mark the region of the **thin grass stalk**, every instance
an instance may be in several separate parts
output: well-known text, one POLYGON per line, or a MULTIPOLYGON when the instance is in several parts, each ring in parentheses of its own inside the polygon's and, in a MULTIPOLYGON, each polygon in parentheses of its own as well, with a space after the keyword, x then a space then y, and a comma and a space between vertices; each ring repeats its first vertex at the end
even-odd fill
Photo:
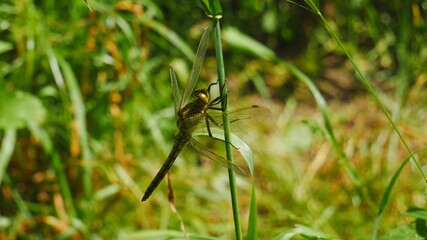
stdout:
MULTIPOLYGON (((88 161, 92 160, 92 154, 89 145, 89 138, 86 126, 86 112, 85 107, 78 83, 75 75, 70 66, 68 62, 61 58, 59 58, 59 64, 62 68, 65 82, 69 91, 69 95, 72 105, 73 103, 74 117, 77 122, 77 125, 75 130, 78 134, 82 151, 82 158, 84 161, 88 161)), ((83 189, 84 195, 86 200, 91 200, 93 192, 92 185, 92 166, 87 162, 85 162, 82 167, 83 189)))
POLYGON ((391 196, 391 193, 398 178, 403 169, 409 161, 410 161, 411 157, 407 157, 402 163, 394 174, 387 187, 385 193, 384 193, 380 202, 379 209, 375 219, 371 240, 376 240, 380 229, 380 226, 382 218, 384 211, 388 204, 389 200, 391 196))
MULTIPOLYGON (((224 113, 227 109, 227 90, 225 82, 225 72, 222 51, 220 24, 219 19, 214 18, 213 21, 214 38, 215 44, 215 51, 216 57, 218 78, 220 90, 221 106, 224 113)), ((237 191, 234 170, 228 169, 231 199, 232 203, 233 214, 235 229, 236 240, 241 240, 242 238, 240 219, 239 212, 237 191)), ((230 133, 229 116, 226 114, 223 115, 224 131, 224 135, 226 151, 227 159, 233 164, 233 157, 232 148, 230 142, 230 133)))
POLYGON ((338 162, 342 165, 350 177, 353 184, 357 187, 357 191, 359 192, 369 205, 373 213, 375 213, 377 208, 369 194, 366 187, 361 180, 360 176, 352 165, 343 151, 341 145, 341 141, 337 139, 334 133, 334 130, 331 124, 326 101, 311 79, 300 70, 293 65, 286 62, 276 55, 272 50, 260 43, 246 36, 231 28, 228 28, 224 33, 224 38, 230 42, 232 36, 237 36, 241 40, 239 46, 256 56, 266 60, 275 62, 289 70, 290 73, 305 84, 311 92, 316 102, 318 107, 322 114, 324 127, 335 152, 338 158, 338 162))
POLYGON ((28 222, 30 226, 34 226, 35 222, 31 213, 27 205, 11 179, 7 173, 5 173, 4 176, 4 183, 9 186, 10 190, 10 192, 19 210, 28 222))
POLYGON ((67 213, 71 217, 77 217, 77 212, 74 206, 73 200, 73 196, 71 192, 70 185, 67 179, 65 168, 63 164, 59 153, 54 148, 52 140, 45 130, 41 128, 34 122, 29 122, 28 127, 33 135, 40 141, 42 145, 44 150, 50 155, 52 167, 56 173, 60 190, 64 199, 65 204, 67 213))
POLYGON ((399 38, 397 38, 396 55, 398 65, 397 82, 396 97, 399 99, 399 103, 397 111, 394 115, 394 119, 397 119, 401 109, 405 103, 407 95, 409 90, 411 74, 410 65, 411 67, 410 54, 410 49, 412 29, 412 20, 411 1, 403 1, 400 3, 404 6, 401 6, 402 11, 398 12, 399 31, 398 34, 399 38))
POLYGON ((334 133, 332 125, 329 118, 328 109, 325 99, 316 87, 311 79, 297 68, 294 66, 276 57, 275 60, 283 65, 296 77, 306 84, 306 85, 312 93, 319 108, 322 113, 323 120, 326 131, 333 148, 338 158, 340 164, 342 165, 349 175, 353 184, 356 186, 358 191, 363 197, 367 202, 369 206, 372 211, 376 211, 377 208, 374 203, 367 190, 360 179, 360 176, 351 164, 348 159, 345 153, 342 151, 340 141, 336 137, 334 133))
POLYGON ((330 26, 316 5, 310 0, 305 1, 320 18, 325 27, 338 44, 345 54, 349 60, 365 86, 370 94, 372 95, 375 101, 380 108, 383 112, 390 123, 403 144, 416 165, 419 171, 423 177, 427 183, 427 178, 419 162, 415 157, 413 153, 394 121, 386 108, 379 98, 375 91, 373 87, 365 77, 360 69, 357 64, 342 43, 337 35, 330 26))

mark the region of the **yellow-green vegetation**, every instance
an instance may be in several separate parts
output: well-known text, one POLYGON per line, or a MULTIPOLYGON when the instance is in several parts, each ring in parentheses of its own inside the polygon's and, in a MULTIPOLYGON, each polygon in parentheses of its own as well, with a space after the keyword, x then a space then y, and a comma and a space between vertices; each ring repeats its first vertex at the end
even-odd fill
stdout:
MULTIPOLYGON (((105 1, 5 0, 0 3, 0 239, 186 239, 233 239, 237 238, 283 239, 424 239, 427 235, 425 203, 425 163, 427 139, 427 67, 427 1, 284 1, 264 0, 210 1, 177 1, 165 0, 105 1), (189 147, 185 147, 173 165, 170 176, 174 197, 173 204, 168 198, 167 181, 163 181, 147 201, 141 204, 144 191, 168 155, 177 131, 171 82, 169 76, 169 63, 174 67, 182 90, 188 78, 199 40, 204 28, 214 22, 221 23, 221 29, 214 26, 197 87, 205 87, 219 79, 225 80, 229 109, 254 105, 269 108, 271 117, 239 135, 252 150, 254 159, 253 175, 238 151, 234 151, 234 163, 248 172, 247 176, 236 175, 235 188, 239 219, 234 218, 229 188, 230 182, 227 170, 200 156, 189 147)), ((198 135, 202 143, 226 157, 224 144, 198 135)), ((250 153, 243 142, 239 150, 244 154, 250 153)))

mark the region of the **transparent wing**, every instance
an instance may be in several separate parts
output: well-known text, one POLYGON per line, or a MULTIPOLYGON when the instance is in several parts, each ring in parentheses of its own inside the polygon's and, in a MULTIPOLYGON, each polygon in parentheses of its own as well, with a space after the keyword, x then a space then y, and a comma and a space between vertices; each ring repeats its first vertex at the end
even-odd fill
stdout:
MULTIPOLYGON (((231 131, 235 133, 244 132, 253 127, 257 125, 271 115, 271 111, 266 108, 255 105, 253 106, 234 109, 224 113, 225 114, 229 115, 231 131)), ((223 128, 223 113, 218 110, 209 110, 206 114, 208 115, 209 123, 209 128, 223 128)), ((198 130, 207 133, 206 119, 201 119, 198 125, 198 130)))
POLYGON ((179 107, 179 109, 185 105, 190 97, 193 91, 198 79, 201 69, 206 51, 209 38, 210 29, 209 28, 205 28, 200 41, 196 54, 196 58, 191 71, 189 78, 185 87, 181 101, 179 107))
POLYGON ((177 114, 180 108, 181 98, 179 91, 178 83, 176 74, 172 67, 172 65, 169 66, 171 82, 173 90, 174 103, 175 115, 177 118, 177 114))
POLYGON ((202 155, 212 160, 218 164, 224 167, 231 169, 236 172, 242 175, 246 175, 246 172, 239 167, 222 157, 218 155, 212 151, 208 149, 203 146, 193 138, 190 138, 189 141, 193 148, 202 155))

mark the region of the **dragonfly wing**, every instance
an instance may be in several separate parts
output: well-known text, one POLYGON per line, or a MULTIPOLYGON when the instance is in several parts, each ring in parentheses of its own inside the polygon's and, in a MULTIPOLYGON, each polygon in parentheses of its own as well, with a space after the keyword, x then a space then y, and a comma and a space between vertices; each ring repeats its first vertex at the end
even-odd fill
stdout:
MULTIPOLYGON (((220 111, 214 110, 210 110, 207 112, 209 123, 209 128, 218 128, 222 129, 223 125, 223 114, 229 115, 230 121, 231 131, 235 133, 244 132, 251 128, 255 126, 267 118, 272 113, 268 110, 269 109, 255 105, 248 107, 234 109, 223 113, 220 111)), ((205 123, 205 119, 201 119, 200 121, 204 121, 198 124, 198 130, 201 130, 203 132, 207 132, 207 128, 205 123)))
POLYGON ((182 98, 180 104, 180 108, 184 106, 187 102, 191 95, 197 82, 200 73, 207 47, 209 36, 210 30, 209 28, 205 28, 200 41, 196 54, 196 58, 194 63, 187 83, 184 90, 182 98))
POLYGON ((179 91, 178 83, 176 74, 172 67, 172 65, 171 64, 169 68, 170 72, 171 82, 173 90, 174 103, 175 115, 177 118, 177 114, 180 108, 181 98, 179 91))
POLYGON ((193 148, 197 151, 202 155, 212 160, 222 166, 231 169, 236 172, 242 175, 246 175, 246 172, 239 167, 222 157, 218 155, 212 151, 208 149, 203 146, 193 138, 190 138, 189 141, 193 148))

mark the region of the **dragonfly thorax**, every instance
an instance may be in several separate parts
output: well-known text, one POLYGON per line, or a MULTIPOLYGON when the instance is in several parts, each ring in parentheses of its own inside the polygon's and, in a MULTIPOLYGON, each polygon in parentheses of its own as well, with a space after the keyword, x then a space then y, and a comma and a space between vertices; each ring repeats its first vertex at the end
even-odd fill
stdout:
POLYGON ((200 120, 205 118, 206 111, 210 105, 210 95, 208 89, 198 89, 193 92, 194 101, 188 103, 178 111, 177 116, 177 125, 180 130, 190 129, 197 125, 200 121, 200 120))

